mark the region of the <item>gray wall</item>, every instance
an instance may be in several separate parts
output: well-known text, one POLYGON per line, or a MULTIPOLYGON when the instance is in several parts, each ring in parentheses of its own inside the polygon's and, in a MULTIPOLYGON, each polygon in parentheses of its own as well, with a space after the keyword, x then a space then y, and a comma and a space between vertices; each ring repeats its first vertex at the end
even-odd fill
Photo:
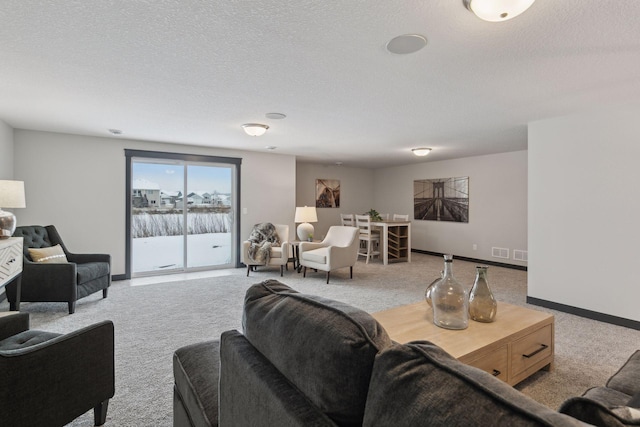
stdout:
POLYGON ((637 302, 640 298, 637 267, 640 235, 637 223, 640 210, 640 199, 638 195, 640 146, 640 105, 623 109, 602 111, 535 122, 529 125, 529 236, 530 258, 528 281, 528 296, 633 320, 640 321, 640 313, 637 302))
POLYGON ((330 225, 340 225, 340 213, 362 214, 373 208, 374 178, 374 172, 370 169, 331 165, 323 165, 299 162, 296 171, 296 206, 315 206, 315 179, 335 179, 340 180, 340 208, 317 208, 318 222, 313 224, 316 238, 323 239, 330 225))
POLYGON ((18 214, 18 225, 43 224, 55 224, 69 247, 73 252, 95 252, 110 253, 113 258, 113 274, 125 274, 125 204, 127 195, 125 188, 125 148, 145 150, 236 157, 242 158, 241 205, 248 212, 239 215, 241 222, 241 239, 247 238, 254 223, 266 221, 289 224, 292 231, 295 206, 295 157, 268 153, 238 151, 183 145, 178 145, 123 139, 94 137, 23 130, 14 130, 14 179, 25 180, 27 207, 18 214))
POLYGON ((452 253, 456 255, 517 265, 527 265, 527 262, 513 260, 513 249, 527 250, 527 151, 513 152, 443 161, 428 162, 398 167, 393 167, 376 170, 374 176, 375 191, 373 204, 378 212, 409 214, 412 221, 412 245, 413 249, 444 253, 452 253), (468 223, 460 223, 413 220, 413 180, 458 177, 469 177, 470 206, 468 223), (491 247, 509 248, 510 259, 494 258, 491 254, 491 247), (473 244, 477 245, 477 250, 473 249, 473 244))
POLYGON ((13 173, 14 169, 13 164, 13 152, 14 148, 13 139, 13 129, 0 119, 0 180, 9 180, 13 179, 13 173))

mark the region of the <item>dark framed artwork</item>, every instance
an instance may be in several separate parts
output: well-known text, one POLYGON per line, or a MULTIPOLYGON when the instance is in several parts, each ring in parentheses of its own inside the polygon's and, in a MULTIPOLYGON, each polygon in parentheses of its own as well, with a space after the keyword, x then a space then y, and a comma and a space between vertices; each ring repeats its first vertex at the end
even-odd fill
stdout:
POLYGON ((465 223, 469 223, 469 177, 457 177, 453 178, 430 179, 414 180, 414 219, 419 220, 448 221, 465 223))
POLYGON ((340 180, 330 179, 316 179, 316 208, 340 208, 340 180))

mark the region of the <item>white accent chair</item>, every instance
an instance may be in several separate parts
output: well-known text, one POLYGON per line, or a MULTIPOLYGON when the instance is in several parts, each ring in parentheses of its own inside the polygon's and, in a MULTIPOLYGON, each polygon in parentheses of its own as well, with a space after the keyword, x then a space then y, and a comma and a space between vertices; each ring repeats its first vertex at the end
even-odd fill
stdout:
MULTIPOLYGON (((280 266, 280 276, 283 277, 284 267, 288 270, 289 252, 289 225, 274 224, 279 239, 281 243, 281 247, 271 247, 270 252, 270 259, 267 265, 270 266, 280 266)), ((242 243, 243 261, 247 267, 247 276, 249 276, 250 271, 259 265, 265 265, 263 264, 258 264, 250 260, 248 254, 251 242, 247 240, 242 243)))
POLYGON ((372 229, 370 215, 355 215, 356 221, 356 226, 359 230, 359 241, 365 244, 360 249, 357 255, 366 257, 366 264, 369 264, 369 259, 380 255, 379 249, 380 238, 380 234, 372 229))
POLYGON ((355 223, 354 214, 340 214, 341 220, 341 225, 344 226, 355 226, 355 223))
POLYGON ((307 267, 318 270, 326 271, 326 282, 328 285, 330 277, 330 271, 346 267, 350 267, 350 278, 353 279, 353 267, 357 261, 359 241, 359 231, 357 227, 341 226, 331 226, 328 231, 326 236, 322 242, 301 242, 299 247, 300 253, 300 265, 303 266, 303 277, 306 277, 306 273, 307 267))
POLYGON ((393 216, 393 220, 396 221, 408 221, 409 219, 409 215, 407 214, 394 214, 393 216))

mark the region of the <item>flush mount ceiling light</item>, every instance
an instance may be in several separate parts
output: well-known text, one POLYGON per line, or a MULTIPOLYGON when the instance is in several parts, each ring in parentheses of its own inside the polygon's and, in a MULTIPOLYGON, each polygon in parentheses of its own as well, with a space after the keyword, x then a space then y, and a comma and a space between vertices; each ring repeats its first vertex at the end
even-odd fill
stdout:
POLYGON ((265 117, 269 119, 280 120, 286 118, 286 115, 281 113, 267 113, 266 112, 265 117))
POLYGON ((392 39, 387 43, 386 48, 389 52, 396 54, 408 54, 416 52, 426 46, 427 42, 426 38, 423 36, 415 34, 407 34, 398 36, 392 39))
POLYGON ((269 126, 268 125, 253 123, 249 123, 241 125, 246 133, 251 136, 260 136, 264 134, 269 128, 269 126))
POLYGON ((483 20, 493 22, 498 22, 511 19, 519 15, 528 9, 533 4, 535 0, 463 0, 464 6, 483 20))
POLYGON ((422 157, 428 155, 431 151, 433 149, 429 148, 415 148, 410 151, 412 151, 414 155, 422 157))

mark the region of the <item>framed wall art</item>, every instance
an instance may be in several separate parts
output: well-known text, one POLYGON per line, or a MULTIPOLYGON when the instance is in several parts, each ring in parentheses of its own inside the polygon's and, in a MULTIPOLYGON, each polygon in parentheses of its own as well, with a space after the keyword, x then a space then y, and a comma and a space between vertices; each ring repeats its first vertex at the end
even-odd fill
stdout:
POLYGON ((419 220, 448 221, 465 223, 469 223, 469 177, 457 177, 453 178, 430 179, 414 180, 414 219, 419 220))
POLYGON ((330 179, 316 179, 316 190, 315 194, 316 198, 316 208, 340 208, 340 180, 330 179))

